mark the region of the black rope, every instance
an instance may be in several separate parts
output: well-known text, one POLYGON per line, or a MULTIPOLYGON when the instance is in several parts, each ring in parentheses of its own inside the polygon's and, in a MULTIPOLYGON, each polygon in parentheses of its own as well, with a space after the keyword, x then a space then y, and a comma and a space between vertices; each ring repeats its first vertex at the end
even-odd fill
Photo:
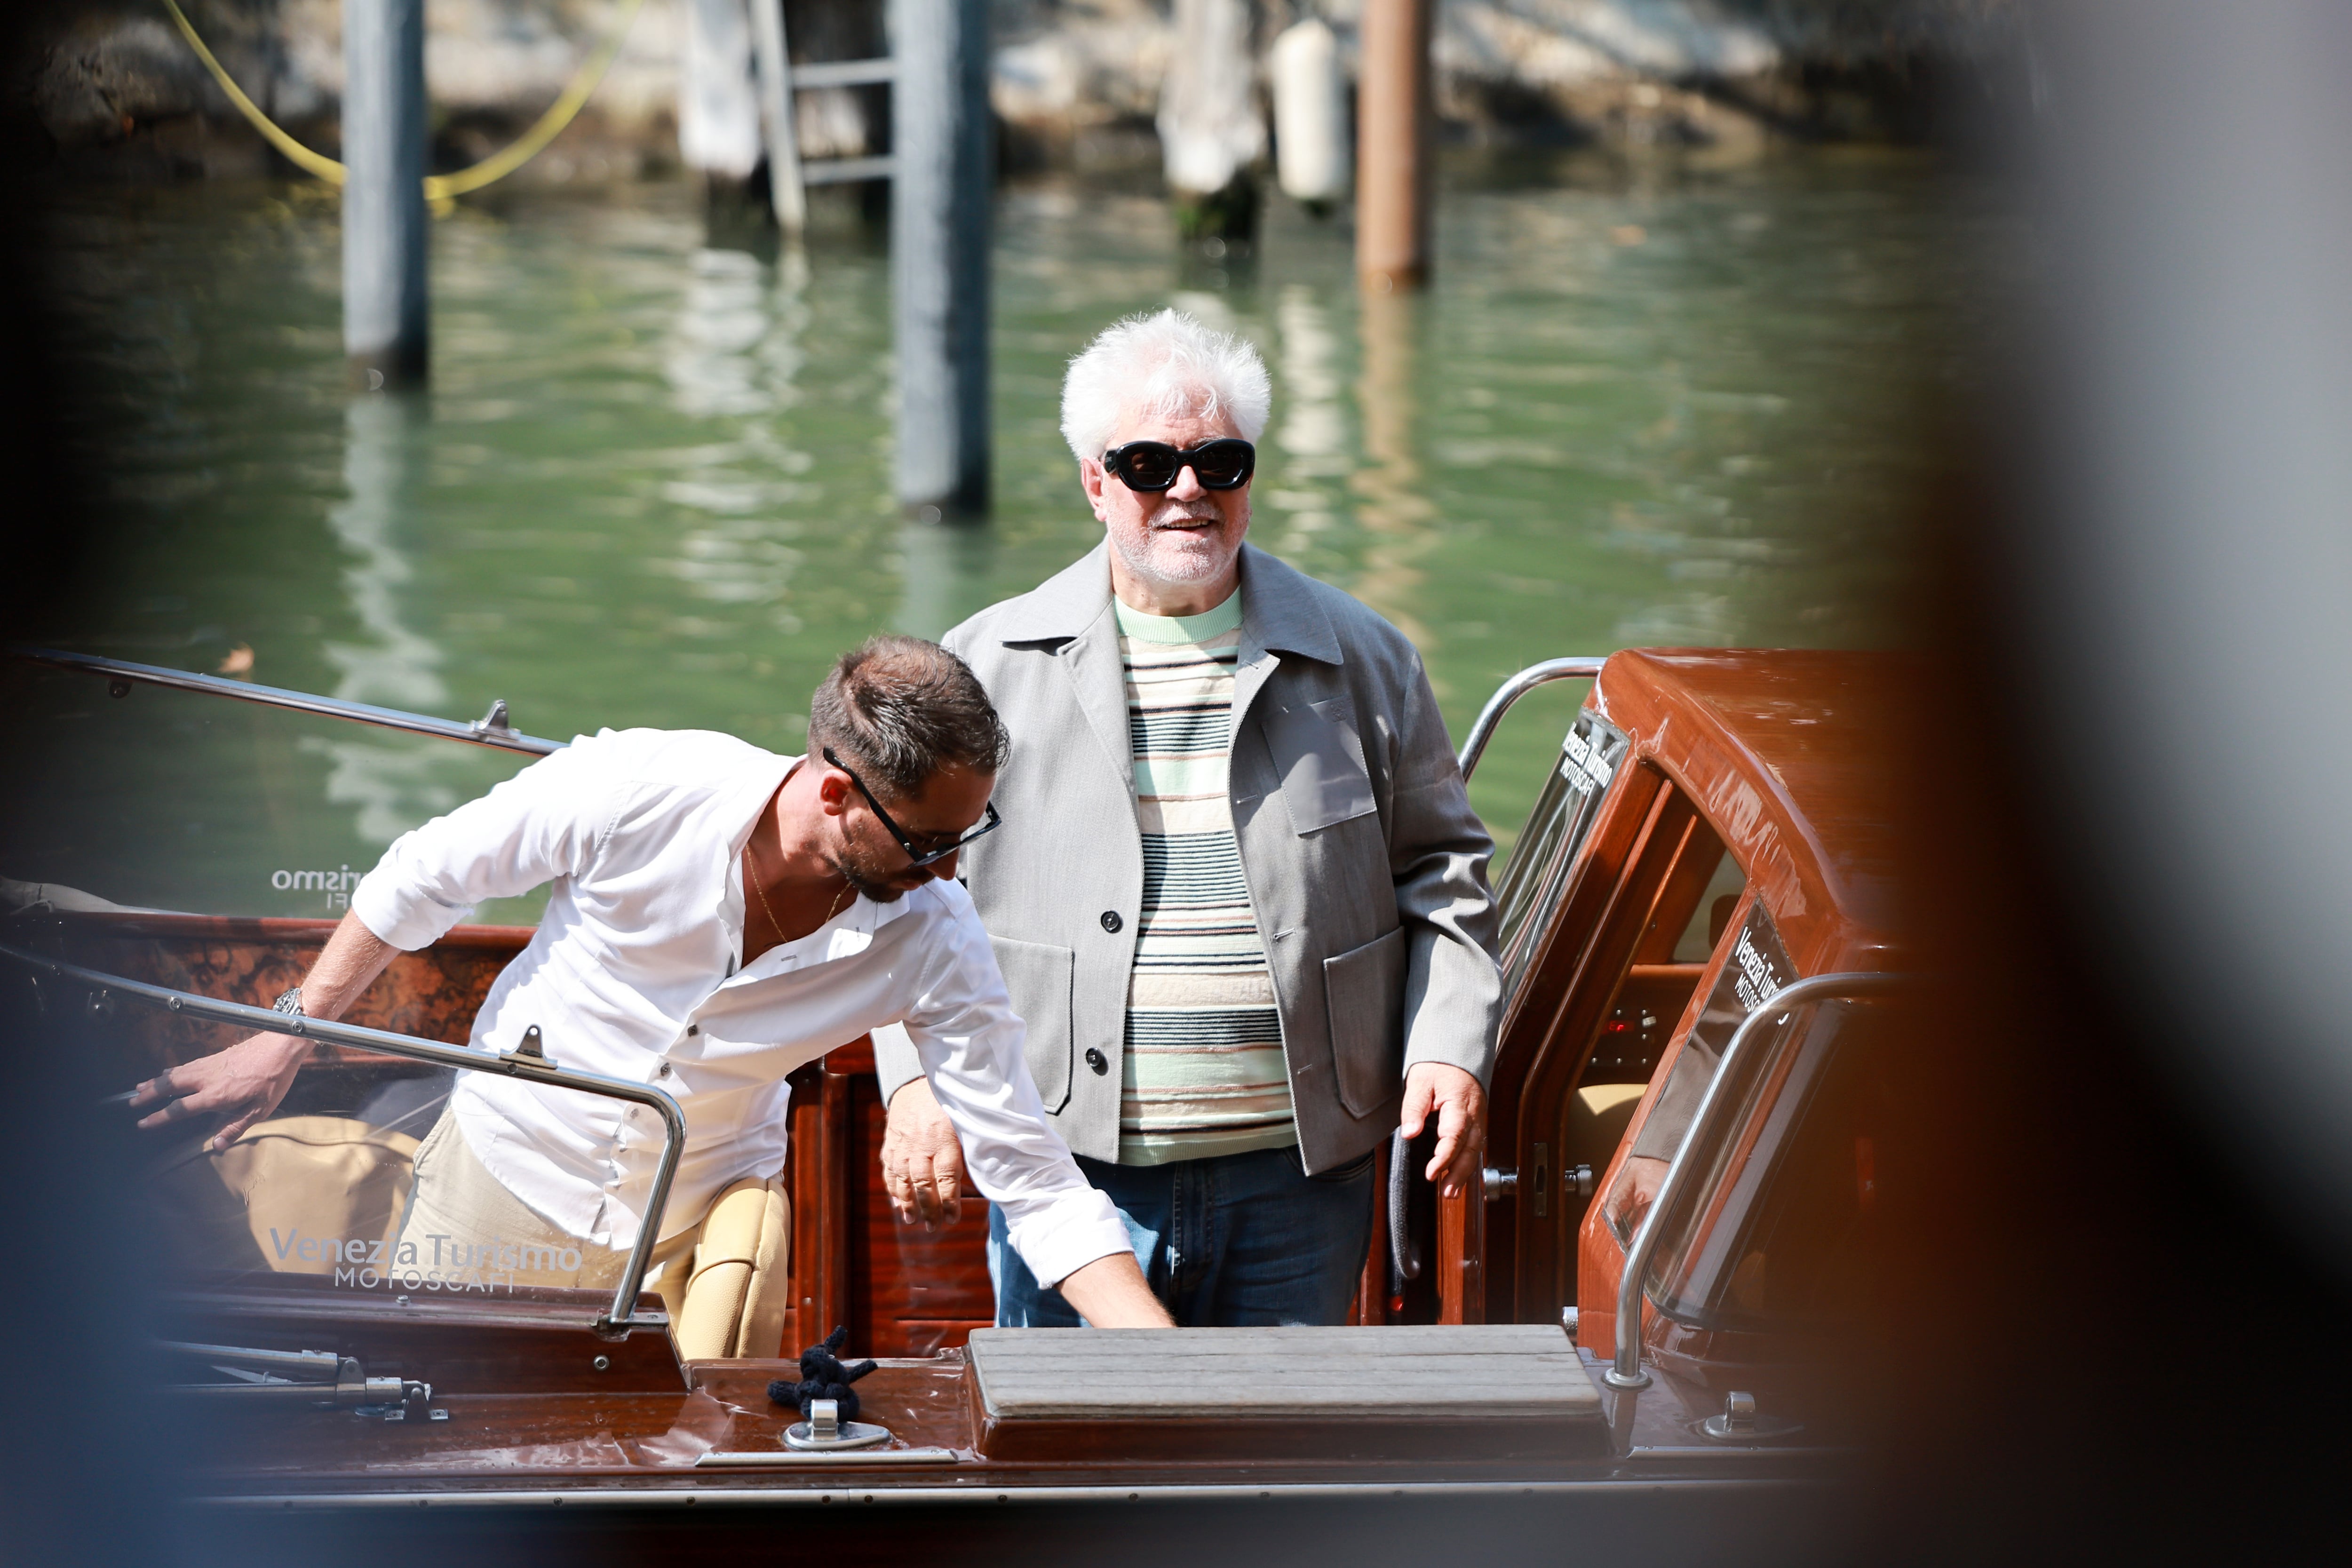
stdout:
POLYGON ((796 1405, 804 1420, 812 1419, 812 1406, 816 1400, 829 1399, 837 1403, 837 1420, 845 1424, 857 1418, 860 1400, 849 1384, 876 1370, 877 1363, 871 1359, 845 1364, 837 1359, 837 1353, 846 1339, 846 1325, 837 1326, 821 1344, 806 1348, 799 1358, 801 1379, 776 1379, 768 1384, 769 1399, 780 1405, 796 1405))

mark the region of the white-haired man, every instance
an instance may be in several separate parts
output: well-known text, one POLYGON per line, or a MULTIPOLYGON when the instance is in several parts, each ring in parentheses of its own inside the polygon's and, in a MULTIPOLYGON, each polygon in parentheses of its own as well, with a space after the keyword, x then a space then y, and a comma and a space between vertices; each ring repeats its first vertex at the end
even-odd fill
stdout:
MULTIPOLYGON (((1492 844, 1473 811, 1419 656, 1401 633, 1359 602, 1245 544, 1255 440, 1270 413, 1268 375, 1250 345, 1172 310, 1116 323, 1071 363, 1061 423, 1106 542, 1034 591, 981 612, 944 638, 977 672, 1014 740, 997 785, 1006 827, 969 852, 964 873, 1027 1031, 1031 1072, 1083 1172, 1120 1207, 1150 1286, 1183 1325, 1328 1323, 1343 1320, 1370 1243, 1373 1152, 1394 1129, 1438 1121, 1430 1180, 1457 1191, 1478 1161, 1500 998, 1486 868, 1492 844)), ((882 1163, 902 1217, 931 1223, 955 1213, 967 1184, 956 1140, 905 1043, 884 1034, 877 1050, 889 1120, 882 1163)), ((1081 1316, 1023 1265, 992 1212, 990 1258, 1002 1325, 1076 1325, 1081 1316)))

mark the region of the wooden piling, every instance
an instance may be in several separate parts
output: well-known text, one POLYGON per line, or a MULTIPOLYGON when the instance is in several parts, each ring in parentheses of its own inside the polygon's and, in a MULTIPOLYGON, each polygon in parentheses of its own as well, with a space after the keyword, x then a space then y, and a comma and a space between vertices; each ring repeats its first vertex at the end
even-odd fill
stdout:
POLYGON ((898 401, 896 486, 899 501, 918 517, 945 519, 984 515, 990 491, 989 311, 992 138, 988 100, 988 0, 892 0, 892 34, 898 68, 893 106, 892 277, 898 401))
POLYGON ((1429 56, 1435 0, 1366 0, 1362 16, 1358 136, 1357 262, 1360 284, 1370 292, 1386 293, 1421 286, 1427 279, 1430 264, 1430 217, 1433 121, 1429 56))
POLYGON ((342 107, 343 159, 348 173, 342 194, 344 335, 347 357, 356 383, 370 389, 421 384, 427 374, 429 343, 428 222, 423 189, 428 150, 424 62, 424 0, 343 0, 343 37, 346 79, 342 107))

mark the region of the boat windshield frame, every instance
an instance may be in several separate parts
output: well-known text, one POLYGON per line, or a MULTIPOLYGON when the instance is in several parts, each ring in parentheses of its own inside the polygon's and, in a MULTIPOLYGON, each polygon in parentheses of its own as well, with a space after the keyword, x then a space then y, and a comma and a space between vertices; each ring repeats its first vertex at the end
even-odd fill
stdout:
POLYGON ((220 677, 59 650, 17 646, 6 650, 21 659, 56 668, 106 678, 112 696, 124 698, 134 685, 144 684, 289 710, 335 718, 370 726, 541 757, 564 749, 567 743, 526 734, 512 729, 505 700, 495 700, 483 718, 469 723, 220 677))
POLYGON ((1516 996, 1580 861, 1581 853, 1616 778, 1633 756, 1631 736, 1591 705, 1580 708, 1564 735, 1553 767, 1496 880, 1495 894, 1504 995, 1516 996))
POLYGON ((1799 1010, 1822 1001, 1848 1001, 1882 996, 1917 986, 1923 977, 1907 972, 1834 972, 1798 980, 1774 990, 1745 1016, 1728 1040, 1696 1110, 1691 1124, 1620 1265, 1614 1328, 1614 1355, 1601 1375, 1609 1387, 1626 1391, 1648 1386, 1650 1378, 1641 1366, 1643 1304, 1661 1305, 1652 1288, 1660 1243, 1667 1233, 1669 1217, 1704 1191, 1694 1173, 1725 1133, 1738 1093, 1731 1086, 1745 1080, 1752 1051, 1772 1058, 1792 1036, 1785 1026, 1799 1010))

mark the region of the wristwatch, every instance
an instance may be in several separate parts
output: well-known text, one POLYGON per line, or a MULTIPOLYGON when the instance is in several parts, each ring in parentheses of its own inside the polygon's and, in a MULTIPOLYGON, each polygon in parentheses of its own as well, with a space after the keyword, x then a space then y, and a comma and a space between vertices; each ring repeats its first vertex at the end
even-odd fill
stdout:
POLYGON ((302 1004, 301 987, 297 985, 281 994, 273 1004, 273 1011, 294 1017, 306 1017, 302 1004))

